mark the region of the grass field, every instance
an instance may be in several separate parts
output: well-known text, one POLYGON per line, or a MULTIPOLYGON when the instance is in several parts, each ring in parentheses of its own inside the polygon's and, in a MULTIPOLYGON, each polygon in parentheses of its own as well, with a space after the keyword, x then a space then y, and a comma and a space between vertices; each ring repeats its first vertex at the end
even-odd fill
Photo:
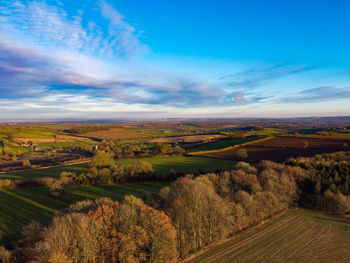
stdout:
POLYGON ((350 132, 344 133, 346 132, 341 133, 343 132, 335 132, 333 133, 332 134, 332 135, 337 136, 341 136, 350 137, 350 132))
POLYGON ((97 186, 86 186, 77 188, 77 190, 69 194, 67 201, 62 201, 52 196, 47 188, 41 187, 24 188, 12 190, 0 190, 0 236, 4 237, 3 242, 5 243, 9 240, 18 238, 22 227, 34 220, 44 224, 49 223, 54 215, 61 209, 66 207, 70 204, 80 200, 90 199, 94 199, 106 196, 116 200, 121 200, 125 194, 133 194, 137 196, 142 197, 145 192, 151 193, 154 198, 157 199, 159 191, 162 187, 168 186, 170 183, 164 182, 158 183, 138 183, 117 185, 97 186))
POLYGON ((8 127, 4 126, 0 127, 0 138, 2 137, 6 137, 9 135, 13 136, 15 138, 19 138, 38 139, 49 139, 54 138, 55 134, 57 134, 57 129, 55 129, 51 127, 16 127, 18 126, 8 127))
POLYGON ((138 159, 121 159, 116 161, 117 164, 131 164, 141 160, 144 160, 152 164, 155 172, 159 174, 169 173, 172 168, 177 172, 194 172, 198 171, 205 172, 215 171, 221 169, 231 169, 235 166, 235 162, 230 160, 222 160, 210 158, 189 156, 173 156, 169 157, 153 157, 138 159))
POLYGON ((84 136, 102 139, 123 140, 131 139, 146 138, 152 137, 150 135, 138 130, 129 129, 125 128, 113 128, 108 130, 96 131, 90 132, 83 134, 84 136))
POLYGON ((202 144, 188 149, 188 152, 195 152, 202 151, 215 150, 224 148, 248 142, 256 140, 262 137, 254 136, 250 136, 252 137, 247 137, 240 139, 223 139, 213 142, 202 144))
POLYGON ((350 218, 330 216, 317 212, 301 209, 289 211, 248 232, 243 233, 238 237, 208 249, 201 254, 191 260, 186 261, 189 263, 195 263, 214 262, 218 263, 245 262, 309 262, 332 262, 337 263, 344 262, 350 262, 350 218))
POLYGON ((210 140, 223 138, 224 136, 220 134, 204 134, 200 135, 188 135, 180 136, 164 137, 153 139, 152 139, 148 142, 153 143, 188 143, 203 142, 207 140, 209 141, 210 140))
POLYGON ((82 164, 71 165, 56 167, 41 169, 37 169, 20 171, 7 173, 1 173, 0 175, 0 179, 1 179, 24 180, 45 177, 59 177, 60 173, 63 171, 69 171, 74 172, 78 174, 84 172, 88 171, 88 165, 89 164, 86 163, 82 164))
POLYGON ((273 128, 265 128, 262 130, 257 131, 253 131, 249 134, 254 135, 269 135, 276 134, 280 133, 280 131, 273 128))
MULTIPOLYGON (((232 169, 236 162, 229 160, 223 160, 203 157, 181 156, 172 156, 170 157, 156 157, 128 159, 120 159, 116 160, 116 164, 132 164, 142 160, 144 160, 152 164, 155 173, 160 174, 170 173, 171 168, 178 172, 194 172, 198 171, 207 172, 214 171, 220 169, 232 169)), ((44 177, 58 177, 62 171, 70 171, 79 174, 88 170, 88 163, 85 164, 81 164, 57 167, 42 169, 22 171, 0 174, 0 179, 5 179, 20 180, 37 178, 44 177)))

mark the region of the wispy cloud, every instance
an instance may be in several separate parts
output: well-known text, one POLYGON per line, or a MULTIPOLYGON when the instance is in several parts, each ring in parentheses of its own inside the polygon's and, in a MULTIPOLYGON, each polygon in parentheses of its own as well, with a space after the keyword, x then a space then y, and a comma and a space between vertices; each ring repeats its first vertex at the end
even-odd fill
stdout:
POLYGON ((2 98, 20 98, 39 97, 45 94, 81 94, 86 96, 107 97, 121 103, 140 103, 152 105, 174 105, 186 107, 214 104, 220 102, 221 98, 227 95, 219 85, 211 84, 201 80, 191 79, 174 75, 165 75, 160 78, 161 71, 145 69, 137 74, 129 63, 123 63, 124 59, 139 53, 146 48, 138 39, 139 34, 113 6, 104 1, 98 2, 99 10, 96 15, 100 15, 99 19, 83 21, 84 15, 83 11, 76 10, 75 15, 68 15, 63 4, 59 6, 51 6, 43 2, 36 2, 6 1, 4 6, 0 10, 1 23, 0 27, 4 33, 3 37, 0 41, 0 75, 2 79, 0 86, 0 94, 2 98), (95 22, 100 20, 108 22, 100 25, 95 22))
POLYGON ((49 54, 42 50, 40 52, 29 49, 19 45, 12 45, 0 41, 0 76, 2 76, 2 80, 0 84, 0 93, 2 97, 13 98, 39 96, 51 92, 56 94, 62 92, 74 94, 84 94, 90 96, 108 97, 124 103, 142 103, 151 104, 188 106, 219 103, 220 98, 226 94, 219 88, 202 81, 191 80, 184 78, 172 77, 167 80, 167 76, 160 84, 158 79, 152 79, 151 74, 144 76, 131 73, 122 77, 116 68, 103 62, 82 56, 80 60, 71 57, 67 58, 56 54, 49 54), (89 66, 96 70, 93 74, 88 70, 89 66), (100 66, 101 70, 97 70, 100 66))
POLYGON ((139 33, 129 24, 124 20, 122 15, 115 9, 104 1, 100 2, 100 16, 106 20, 108 31, 103 28, 106 25, 99 25, 92 20, 87 20, 83 10, 75 10, 69 15, 65 9, 63 4, 59 6, 48 5, 45 1, 8 1, 4 0, 0 12, 1 19, 0 30, 13 38, 31 43, 37 46, 59 49, 59 48, 71 53, 79 52, 91 55, 91 54, 103 56, 131 56, 147 49, 138 39, 139 33))
POLYGON ((101 12, 102 16, 106 18, 109 22, 108 31, 108 37, 103 40, 106 44, 103 52, 111 53, 132 54, 146 52, 147 50, 146 46, 140 43, 138 38, 141 33, 136 31, 134 27, 124 21, 124 16, 109 4, 102 0, 101 5, 101 12), (111 49, 110 47, 116 47, 116 50, 111 49))
POLYGON ((252 89, 266 84, 270 81, 280 78, 300 73, 310 70, 314 68, 303 65, 295 66, 285 64, 278 64, 270 66, 252 68, 244 71, 232 74, 222 76, 219 78, 230 86, 230 87, 242 89, 252 89))
POLYGON ((327 101, 342 99, 346 99, 350 98, 350 88, 338 88, 331 86, 320 86, 322 87, 318 87, 304 90, 293 96, 286 98, 281 99, 281 102, 288 103, 298 103, 327 101))

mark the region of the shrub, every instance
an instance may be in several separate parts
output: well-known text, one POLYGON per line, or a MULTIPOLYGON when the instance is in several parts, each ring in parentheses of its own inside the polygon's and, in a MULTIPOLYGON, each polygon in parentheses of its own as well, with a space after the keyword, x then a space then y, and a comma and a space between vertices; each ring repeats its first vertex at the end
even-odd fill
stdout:
POLYGON ((31 168, 31 164, 29 160, 23 160, 22 163, 22 167, 27 169, 30 168, 31 168))
POLYGON ((14 181, 12 181, 8 179, 0 179, 0 189, 9 189, 14 187, 15 186, 13 182, 14 181))
POLYGON ((244 159, 248 158, 248 155, 247 150, 242 148, 243 149, 238 149, 237 152, 237 156, 242 159, 244 159))
POLYGON ((97 152, 92 159, 90 163, 90 167, 103 168, 107 168, 113 165, 114 163, 114 157, 113 152, 111 152, 97 151, 97 152))
POLYGON ((0 246, 0 262, 5 263, 9 263, 14 262, 16 261, 12 261, 12 253, 8 250, 7 250, 2 246, 0 246))

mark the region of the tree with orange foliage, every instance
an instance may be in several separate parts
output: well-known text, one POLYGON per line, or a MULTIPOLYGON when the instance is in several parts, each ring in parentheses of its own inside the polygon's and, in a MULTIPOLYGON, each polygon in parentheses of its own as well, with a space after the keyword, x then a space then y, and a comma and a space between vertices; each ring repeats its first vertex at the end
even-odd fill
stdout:
POLYGON ((112 204, 105 204, 100 206, 95 210, 89 212, 89 215, 102 224, 104 228, 103 249, 108 262, 177 262, 176 233, 175 229, 172 225, 169 217, 163 212, 159 211, 144 204, 142 200, 131 195, 127 195, 122 204, 115 202, 112 204))

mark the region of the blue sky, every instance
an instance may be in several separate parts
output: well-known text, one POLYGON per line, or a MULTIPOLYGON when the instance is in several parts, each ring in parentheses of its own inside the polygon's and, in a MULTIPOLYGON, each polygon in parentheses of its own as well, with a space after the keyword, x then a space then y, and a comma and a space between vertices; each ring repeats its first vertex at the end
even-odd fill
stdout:
POLYGON ((301 1, 297 0, 273 1, 253 0, 237 1, 183 1, 150 0, 146 1, 115 0, 81 1, 54 0, 40 1, 16 1, 0 0, 0 119, 113 118, 213 117, 281 117, 350 115, 350 3, 346 1, 301 1))

